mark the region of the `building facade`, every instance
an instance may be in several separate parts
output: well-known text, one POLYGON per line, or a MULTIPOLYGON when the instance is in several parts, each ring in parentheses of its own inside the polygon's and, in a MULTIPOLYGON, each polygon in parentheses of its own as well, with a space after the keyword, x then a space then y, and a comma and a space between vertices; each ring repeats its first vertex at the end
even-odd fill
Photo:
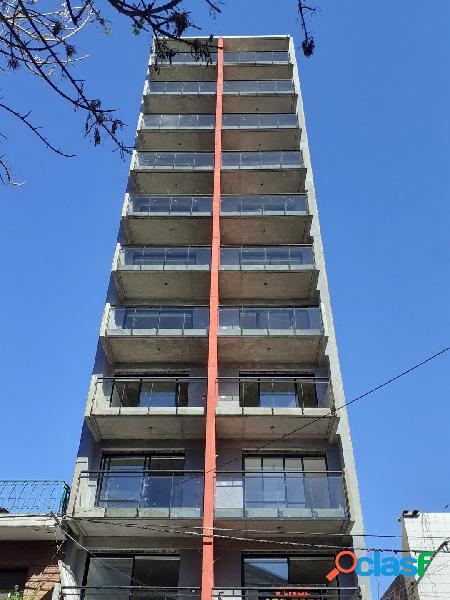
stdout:
POLYGON ((0 480, 0 599, 25 597, 31 600, 57 600, 59 596, 60 568, 63 564, 65 536, 59 525, 67 504, 69 489, 64 481, 10 481, 0 480))
POLYGON ((418 550, 429 552, 431 561, 423 575, 407 576, 398 576, 382 597, 382 600, 443 600, 450 595, 450 513, 423 513, 415 509, 414 511, 404 511, 400 519, 402 527, 402 545, 405 555, 418 558, 418 550))
POLYGON ((151 58, 143 95, 125 199, 66 521, 70 535, 64 596, 104 595, 147 598, 212 597, 254 598, 289 597, 369 599, 368 584, 349 572, 327 580, 340 547, 354 547, 352 532, 362 532, 363 524, 352 448, 338 358, 293 40, 288 36, 215 38, 210 61, 196 61, 185 44, 167 42, 178 51, 170 63, 155 65, 151 58))

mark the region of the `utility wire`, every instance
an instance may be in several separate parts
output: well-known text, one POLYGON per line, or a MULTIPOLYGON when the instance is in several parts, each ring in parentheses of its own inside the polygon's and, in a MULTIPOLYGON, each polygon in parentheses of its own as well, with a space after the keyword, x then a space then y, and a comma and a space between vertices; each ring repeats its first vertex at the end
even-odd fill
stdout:
MULTIPOLYGON (((340 545, 322 544, 303 542, 296 542, 267 539, 219 534, 210 533, 205 535, 201 532, 195 531, 191 531, 168 525, 143 525, 132 523, 127 523, 108 520, 108 524, 126 528, 136 529, 140 530, 182 534, 195 537, 224 539, 236 541, 242 541, 255 542, 263 544, 268 544, 307 548, 314 548, 334 550, 351 549, 360 551, 375 552, 404 553, 404 549, 392 548, 378 548, 356 547, 348 545, 340 545)), ((89 522, 99 524, 105 523, 105 519, 88 518, 89 522)), ((428 551, 423 549, 411 549, 410 552, 417 553, 428 551)), ((74 521, 81 520, 81 518, 68 518, 74 521)))

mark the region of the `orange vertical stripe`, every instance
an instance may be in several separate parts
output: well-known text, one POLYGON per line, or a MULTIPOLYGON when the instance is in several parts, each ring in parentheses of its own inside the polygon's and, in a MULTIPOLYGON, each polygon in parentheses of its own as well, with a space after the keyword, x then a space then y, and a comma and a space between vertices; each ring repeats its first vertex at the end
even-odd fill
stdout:
POLYGON ((217 64, 217 80, 215 130, 212 218, 212 235, 210 283, 209 328, 208 351, 208 383, 206 413, 204 494, 203 517, 202 560, 202 577, 201 600, 211 600, 214 586, 214 540, 210 537, 214 523, 214 505, 216 473, 216 434, 215 411, 217 404, 218 353, 217 348, 219 301, 220 224, 221 182, 222 140, 222 107, 223 85, 223 37, 218 37, 217 64))

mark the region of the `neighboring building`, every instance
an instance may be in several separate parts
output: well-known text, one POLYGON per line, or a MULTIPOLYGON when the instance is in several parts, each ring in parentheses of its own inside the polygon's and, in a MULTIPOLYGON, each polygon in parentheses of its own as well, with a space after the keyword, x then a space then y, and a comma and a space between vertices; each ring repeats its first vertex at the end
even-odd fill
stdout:
POLYGON ((404 511, 400 519, 402 526, 403 549, 406 554, 417 558, 418 554, 415 550, 421 550, 435 553, 430 564, 422 577, 397 577, 383 596, 381 600, 445 600, 450 594, 450 513, 423 513, 415 511, 404 511))
POLYGON ((63 596, 76 594, 153 597, 289 597, 369 599, 368 579, 342 573, 328 585, 326 575, 334 568, 335 546, 353 546, 352 531, 362 533, 363 526, 355 467, 335 338, 293 40, 287 36, 217 38, 212 63, 196 62, 183 44, 171 63, 156 69, 151 63, 145 84, 134 152, 88 400, 66 523, 77 542, 68 544, 67 567, 69 586, 63 586, 63 596), (301 544, 283 547, 279 541, 301 544))
POLYGON ((59 561, 63 560, 64 535, 51 513, 59 520, 65 510, 68 497, 68 486, 62 481, 0 481, 0 600, 7 598, 16 590, 33 600, 47 600, 58 595, 60 578, 59 561))

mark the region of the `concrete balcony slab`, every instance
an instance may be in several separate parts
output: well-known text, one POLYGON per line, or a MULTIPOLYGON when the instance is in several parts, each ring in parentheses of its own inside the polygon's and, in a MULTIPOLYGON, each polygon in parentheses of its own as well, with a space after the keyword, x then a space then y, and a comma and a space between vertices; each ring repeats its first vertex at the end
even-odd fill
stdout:
POLYGON ((304 409, 298 408, 272 409, 268 408, 264 409, 245 407, 228 407, 219 399, 219 405, 216 411, 216 423, 217 433, 220 438, 253 439, 275 439, 290 432, 297 427, 301 429, 296 434, 292 434, 292 439, 301 438, 329 439, 334 436, 337 430, 339 419, 339 414, 331 415, 329 408, 312 408, 304 409), (262 409, 267 413, 261 414, 262 409))
POLYGON ((137 132, 139 149, 145 151, 214 151, 214 129, 180 129, 145 128, 141 127, 137 132))
POLYGON ((218 345, 219 360, 225 363, 272 363, 277 362, 281 363, 320 364, 323 358, 326 344, 326 338, 321 330, 309 330, 302 333, 295 333, 291 331, 281 330, 277 332, 273 330, 265 335, 259 330, 243 330, 230 328, 226 333, 219 330, 218 345))
POLYGON ((175 266, 161 266, 161 270, 147 266, 132 266, 122 265, 112 272, 118 294, 121 301, 132 300, 144 300, 164 303, 176 300, 180 302, 205 301, 209 298, 210 278, 209 268, 200 265, 175 266))
POLYGON ((220 224, 221 228, 221 242, 226 245, 235 245, 292 244, 303 243, 309 240, 310 229, 312 217, 306 213, 294 215, 247 215, 240 213, 228 213, 221 214, 220 224))
POLYGON ((282 169, 222 169, 222 194, 274 194, 276 193, 285 194, 305 193, 305 187, 306 167, 298 167, 300 168, 282 169))
POLYGON ((174 362, 197 364, 204 364, 207 358, 208 345, 207 330, 192 330, 188 333, 174 330, 162 331, 158 333, 154 330, 141 330, 137 331, 112 329, 104 331, 101 335, 100 339, 108 360, 112 363, 160 363, 174 362))
POLYGON ((222 131, 222 142, 223 150, 238 150, 247 151, 270 150, 279 150, 283 151, 290 150, 298 150, 300 144, 301 130, 298 128, 269 128, 262 128, 253 129, 245 128, 236 128, 230 129, 224 128, 222 131))
POLYGON ((287 270, 267 266, 259 269, 254 266, 244 266, 231 269, 229 265, 223 265, 219 274, 220 301, 231 301, 262 300, 312 299, 315 294, 318 276, 318 272, 314 265, 302 265, 295 269, 287 270))

